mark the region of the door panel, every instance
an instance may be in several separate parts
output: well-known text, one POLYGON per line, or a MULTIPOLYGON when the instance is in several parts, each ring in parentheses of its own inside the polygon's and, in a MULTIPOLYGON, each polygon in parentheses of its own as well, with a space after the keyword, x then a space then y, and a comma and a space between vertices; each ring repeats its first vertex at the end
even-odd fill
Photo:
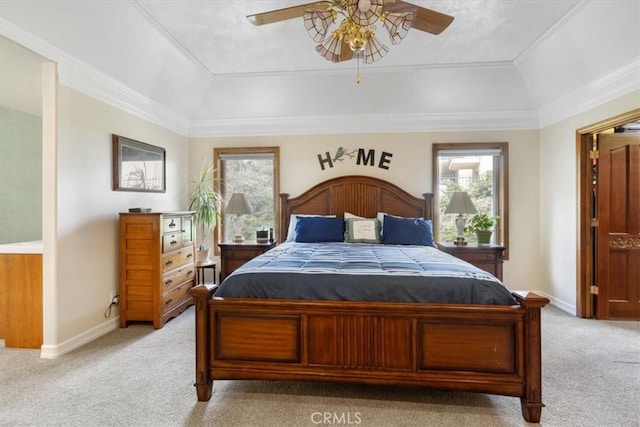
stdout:
POLYGON ((597 237, 597 278, 598 292, 596 313, 599 319, 640 319, 640 134, 636 133, 599 134, 599 152, 597 184, 597 215, 599 222, 597 237))

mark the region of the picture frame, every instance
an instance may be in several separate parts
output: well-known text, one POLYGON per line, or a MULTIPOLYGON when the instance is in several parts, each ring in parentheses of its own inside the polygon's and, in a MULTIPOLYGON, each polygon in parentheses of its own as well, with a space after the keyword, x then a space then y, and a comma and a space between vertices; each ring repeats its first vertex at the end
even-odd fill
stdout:
POLYGON ((112 185, 113 191, 151 192, 160 193, 166 192, 166 149, 112 133, 112 185))

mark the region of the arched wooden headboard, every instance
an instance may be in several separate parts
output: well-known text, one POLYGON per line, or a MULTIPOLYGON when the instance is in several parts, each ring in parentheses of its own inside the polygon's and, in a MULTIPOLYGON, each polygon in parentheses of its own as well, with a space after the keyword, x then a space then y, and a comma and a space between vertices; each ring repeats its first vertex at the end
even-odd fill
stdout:
POLYGON ((396 185, 384 180, 366 176, 352 175, 330 179, 316 185, 294 198, 289 198, 289 194, 280 194, 280 213, 279 242, 286 241, 290 214, 312 214, 344 216, 345 212, 369 218, 375 217, 378 211, 405 217, 432 219, 433 215, 433 193, 424 193, 422 198, 415 197, 396 185))

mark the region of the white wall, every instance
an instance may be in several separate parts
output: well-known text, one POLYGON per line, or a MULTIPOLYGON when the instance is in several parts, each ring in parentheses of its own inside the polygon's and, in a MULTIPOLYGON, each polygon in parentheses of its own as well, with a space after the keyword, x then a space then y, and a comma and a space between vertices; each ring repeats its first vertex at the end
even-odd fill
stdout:
MULTIPOLYGON (((55 347, 73 341, 82 341, 82 336, 100 329, 107 321, 103 315, 108 305, 111 291, 118 290, 118 213, 132 207, 147 207, 157 211, 185 210, 186 206, 187 170, 187 139, 80 93, 63 85, 58 85, 58 117, 57 218, 57 302, 57 341, 44 343, 55 353, 55 347), (111 133, 117 134, 165 148, 167 161, 166 167, 167 193, 116 192, 111 189, 112 166, 111 153, 111 133)), ((111 318, 117 317, 117 310, 111 318)))
POLYGON ((581 128, 635 109, 640 108, 640 90, 601 105, 586 112, 544 128, 540 130, 540 262, 540 276, 541 290, 554 299, 552 301, 571 313, 576 313, 577 259, 577 220, 578 216, 577 157, 576 130, 581 128))
POLYGON ((504 281, 511 289, 540 290, 538 248, 539 237, 538 222, 538 131, 487 131, 483 132, 433 132, 427 133, 279 136, 223 138, 191 138, 189 142, 189 170, 198 171, 203 158, 213 159, 213 147, 262 146, 280 146, 280 191, 296 196, 314 184, 336 176, 355 174, 379 177, 398 185, 418 197, 423 193, 432 191, 432 144, 436 142, 475 142, 504 141, 509 142, 510 228, 510 244, 511 258, 504 265, 504 281), (387 170, 377 167, 357 165, 355 160, 347 159, 331 168, 321 169, 317 156, 328 151, 333 155, 339 146, 349 150, 360 148, 376 150, 376 163, 383 151, 393 154, 387 170))

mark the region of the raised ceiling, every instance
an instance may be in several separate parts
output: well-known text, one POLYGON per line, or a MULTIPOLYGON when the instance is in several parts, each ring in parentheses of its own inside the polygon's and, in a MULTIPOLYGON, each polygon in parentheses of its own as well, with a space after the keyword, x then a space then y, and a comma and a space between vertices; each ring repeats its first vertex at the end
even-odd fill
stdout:
POLYGON ((362 84, 355 84, 356 61, 333 64, 316 54, 314 41, 307 35, 301 18, 257 27, 248 22, 246 15, 306 3, 302 1, 139 0, 135 1, 83 0, 40 2, 2 0, 0 34, 60 63, 60 82, 111 102, 188 135, 272 133, 387 131, 410 131, 451 127, 455 121, 463 128, 537 128, 542 110, 560 109, 558 101, 572 102, 576 91, 616 80, 621 92, 639 88, 637 74, 640 58, 640 3, 636 0, 587 1, 583 0, 530 1, 526 0, 413 0, 414 4, 455 16, 452 26, 437 36, 414 30, 398 45, 392 45, 381 30, 378 38, 390 47, 389 54, 378 62, 360 66, 362 84))
MULTIPOLYGON (((334 64, 321 58, 314 49, 316 44, 307 34, 301 18, 256 27, 246 19, 247 15, 306 3, 302 1, 171 1, 140 0, 136 2, 151 19, 210 72, 215 75, 242 73, 264 73, 345 69, 355 69, 355 61, 334 64)), ((454 16, 454 23, 438 37, 413 29, 400 44, 393 47, 381 29, 377 37, 390 48, 389 54, 377 63, 362 68, 365 74, 368 67, 380 69, 392 67, 405 67, 514 61, 556 24, 577 4, 579 0, 534 2, 512 1, 431 1, 417 0, 412 3, 454 16)))

